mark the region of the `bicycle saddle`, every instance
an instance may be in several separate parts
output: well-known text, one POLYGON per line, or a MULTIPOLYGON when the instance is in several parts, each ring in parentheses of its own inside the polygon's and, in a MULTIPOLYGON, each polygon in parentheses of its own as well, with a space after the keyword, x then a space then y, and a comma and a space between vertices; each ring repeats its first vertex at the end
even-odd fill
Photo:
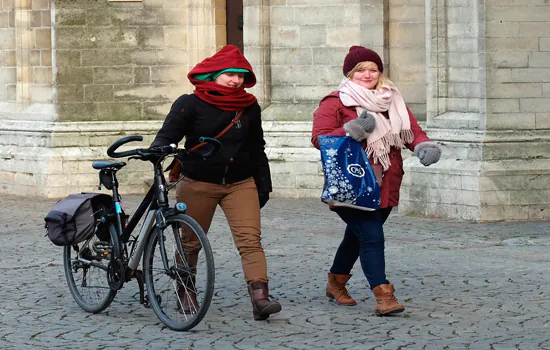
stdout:
POLYGON ((126 163, 124 162, 103 161, 102 161, 95 161, 92 163, 92 167, 95 169, 100 169, 111 168, 120 169, 126 165, 126 163))

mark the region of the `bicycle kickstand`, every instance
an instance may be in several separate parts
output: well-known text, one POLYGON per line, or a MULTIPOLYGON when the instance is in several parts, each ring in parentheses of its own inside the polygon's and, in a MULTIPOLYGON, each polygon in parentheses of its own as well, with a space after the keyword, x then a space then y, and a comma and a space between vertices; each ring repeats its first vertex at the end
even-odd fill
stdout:
POLYGON ((144 282, 143 275, 141 270, 136 270, 135 273, 135 277, 138 284, 139 290, 139 300, 140 304, 143 304, 146 308, 150 308, 149 302, 145 297, 144 282))

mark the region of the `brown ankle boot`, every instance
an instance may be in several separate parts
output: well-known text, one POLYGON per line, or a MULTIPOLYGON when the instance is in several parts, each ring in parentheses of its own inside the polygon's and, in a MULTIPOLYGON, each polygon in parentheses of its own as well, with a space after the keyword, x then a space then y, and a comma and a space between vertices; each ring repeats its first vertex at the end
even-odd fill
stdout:
POLYGON ((280 304, 276 301, 270 301, 269 299, 268 284, 263 282, 251 282, 248 286, 248 291, 251 298, 252 303, 253 307, 253 315, 255 320, 264 320, 268 318, 272 314, 280 312, 282 308, 280 304))
POLYGON ((404 305, 398 303, 398 301, 394 295, 394 286, 391 284, 381 284, 376 287, 372 290, 376 298, 377 303, 376 308, 376 314, 380 316, 388 315, 403 312, 405 309, 404 305))
POLYGON ((326 289, 326 296, 332 299, 335 299, 336 303, 341 305, 350 306, 356 305, 356 301, 351 297, 347 290, 345 286, 347 282, 351 277, 351 274, 336 274, 328 273, 328 283, 326 289))

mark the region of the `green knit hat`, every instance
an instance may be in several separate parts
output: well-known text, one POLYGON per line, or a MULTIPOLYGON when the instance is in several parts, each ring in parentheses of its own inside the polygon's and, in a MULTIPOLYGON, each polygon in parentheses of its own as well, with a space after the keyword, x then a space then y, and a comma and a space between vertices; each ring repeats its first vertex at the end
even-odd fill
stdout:
POLYGON ((198 74, 193 77, 195 79, 205 81, 210 81, 214 80, 222 74, 225 73, 229 72, 242 73, 249 73, 249 70, 242 68, 229 68, 217 72, 213 72, 202 74, 198 74))

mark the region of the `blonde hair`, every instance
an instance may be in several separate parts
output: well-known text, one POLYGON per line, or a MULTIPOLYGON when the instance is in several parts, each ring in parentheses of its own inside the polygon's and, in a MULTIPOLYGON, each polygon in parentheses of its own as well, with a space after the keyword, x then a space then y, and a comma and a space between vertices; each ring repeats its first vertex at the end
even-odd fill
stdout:
MULTIPOLYGON (((379 71, 377 64, 373 62, 369 61, 359 62, 346 76, 350 80, 354 73, 360 70, 375 69, 379 71)), ((376 85, 374 89, 378 89, 386 87, 397 89, 394 83, 386 76, 381 72, 376 85)))

